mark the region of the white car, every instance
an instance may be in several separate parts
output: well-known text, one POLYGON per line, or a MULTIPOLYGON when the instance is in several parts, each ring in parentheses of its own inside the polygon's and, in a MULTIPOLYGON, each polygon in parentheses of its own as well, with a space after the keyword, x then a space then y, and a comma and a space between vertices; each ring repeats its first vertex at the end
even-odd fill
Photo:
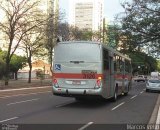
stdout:
POLYGON ((133 80, 136 82, 142 82, 140 81, 145 82, 146 81, 146 77, 143 75, 139 75, 133 80))
POLYGON ((151 90, 160 91, 160 79, 156 78, 157 79, 149 79, 146 84, 146 92, 149 92, 151 90))

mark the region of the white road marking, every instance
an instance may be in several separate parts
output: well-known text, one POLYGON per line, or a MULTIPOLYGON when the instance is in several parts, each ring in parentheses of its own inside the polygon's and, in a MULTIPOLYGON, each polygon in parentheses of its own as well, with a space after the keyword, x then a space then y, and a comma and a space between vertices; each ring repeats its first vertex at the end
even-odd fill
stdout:
POLYGON ((12 120, 17 119, 19 117, 15 117, 7 119, 0 121, 0 123, 1 123, 12 120))
POLYGON ((69 101, 64 103, 56 106, 56 108, 62 107, 70 104, 76 102, 72 100, 69 101))
POLYGON ((33 99, 21 101, 12 103, 7 104, 7 106, 12 105, 18 104, 22 103, 35 101, 41 99, 39 98, 35 98, 37 99, 33 99))
POLYGON ((3 99, 12 97, 25 96, 30 95, 34 95, 44 93, 48 93, 52 91, 44 91, 46 92, 42 92, 32 93, 24 94, 20 94, 8 96, 0 97, 0 99, 3 99))
POLYGON ((129 99, 133 99, 138 96, 136 95, 132 97, 129 99))
POLYGON ((122 103, 111 109, 112 111, 123 105, 125 102, 122 102, 122 103))
POLYGON ((83 130, 93 124, 93 122, 90 122, 88 123, 77 130, 83 130))
POLYGON ((156 125, 160 124, 160 106, 159 108, 157 117, 156 124, 156 125))
POLYGON ((145 92, 143 91, 140 92, 141 94, 145 92))
POLYGON ((147 89, 142 89, 145 90, 147 89))

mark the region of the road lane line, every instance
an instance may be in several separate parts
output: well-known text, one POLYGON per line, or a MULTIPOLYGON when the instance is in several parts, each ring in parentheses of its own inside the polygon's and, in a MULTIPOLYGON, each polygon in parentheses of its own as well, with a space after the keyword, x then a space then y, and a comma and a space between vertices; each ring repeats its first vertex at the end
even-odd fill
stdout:
POLYGON ((111 109, 112 111, 123 105, 125 102, 122 102, 122 103, 111 109))
POLYGON ((3 99, 12 97, 25 96, 30 95, 34 95, 44 93, 50 93, 52 91, 47 91, 43 92, 39 92, 35 93, 21 94, 9 96, 0 97, 0 99, 3 99))
POLYGON ((160 124, 160 106, 158 111, 156 123, 157 125, 160 124))
POLYGON ((142 89, 145 90, 147 89, 142 89))
POLYGON ((141 94, 145 92, 143 91, 140 92, 141 94))
POLYGON ((62 107, 70 104, 76 102, 72 100, 69 101, 64 103, 56 106, 56 108, 62 107))
POLYGON ((88 127, 94 123, 92 122, 90 122, 78 129, 79 130, 83 130, 87 128, 88 127))
POLYGON ((18 104, 22 103, 35 101, 40 99, 41 98, 37 98, 35 99, 27 100, 16 102, 7 104, 7 106, 18 104))
POLYGON ((129 99, 133 99, 137 97, 137 95, 134 96, 129 99))
POLYGON ((12 120, 17 119, 19 117, 15 117, 7 119, 0 121, 0 123, 1 123, 12 120))

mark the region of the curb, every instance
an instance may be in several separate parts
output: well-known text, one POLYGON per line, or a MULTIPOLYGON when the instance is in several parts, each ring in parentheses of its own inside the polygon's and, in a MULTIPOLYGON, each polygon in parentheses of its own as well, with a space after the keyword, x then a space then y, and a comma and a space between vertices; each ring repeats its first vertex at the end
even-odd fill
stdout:
POLYGON ((160 119, 159 121, 160 117, 160 111, 159 106, 160 108, 160 94, 157 99, 157 101, 153 111, 150 119, 148 123, 149 124, 156 124, 154 125, 158 124, 156 125, 160 124, 160 119))
POLYGON ((22 96, 26 95, 37 94, 42 93, 51 92, 51 86, 44 86, 42 87, 35 87, 27 88, 13 89, 9 89, 0 91, 0 99, 13 97, 18 96, 22 96))
POLYGON ((50 88, 52 86, 45 86, 41 87, 37 87, 27 88, 13 89, 0 90, 0 94, 2 92, 6 92, 17 91, 26 90, 37 89, 50 88))

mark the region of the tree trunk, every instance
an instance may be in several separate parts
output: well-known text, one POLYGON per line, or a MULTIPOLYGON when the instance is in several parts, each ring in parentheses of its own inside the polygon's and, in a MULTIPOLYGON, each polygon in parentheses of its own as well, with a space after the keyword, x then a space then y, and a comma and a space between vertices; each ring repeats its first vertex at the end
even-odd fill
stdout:
POLYGON ((5 77, 4 81, 5 79, 5 86, 8 86, 9 82, 9 78, 10 66, 10 62, 12 55, 10 53, 13 40, 13 33, 11 33, 10 39, 9 46, 6 58, 6 65, 4 79, 5 77))
POLYGON ((18 72, 16 70, 15 75, 15 80, 18 80, 17 74, 18 72))
POLYGON ((31 76, 32 68, 30 68, 29 73, 28 83, 31 83, 31 76))
POLYGON ((5 80, 5 86, 8 86, 9 82, 9 58, 7 56, 6 61, 6 65, 4 79, 5 77, 4 82, 5 80))
POLYGON ((30 70, 29 68, 29 74, 28 83, 31 83, 31 76, 32 68, 31 57, 31 53, 30 51, 30 56, 28 58, 28 62, 30 70))

